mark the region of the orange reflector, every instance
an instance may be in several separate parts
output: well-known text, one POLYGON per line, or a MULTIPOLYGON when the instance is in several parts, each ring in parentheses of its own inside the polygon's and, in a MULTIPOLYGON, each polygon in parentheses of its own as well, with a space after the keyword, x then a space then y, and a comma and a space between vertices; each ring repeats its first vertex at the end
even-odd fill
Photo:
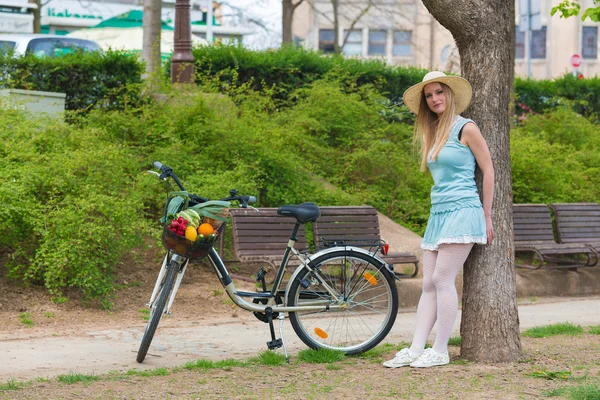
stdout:
POLYGON ((320 338, 325 339, 328 337, 328 334, 320 328, 316 327, 314 330, 315 334, 320 337, 320 338))
POLYGON ((377 280, 371 273, 365 272, 363 275, 364 279, 369 283, 374 286, 377 285, 377 280))

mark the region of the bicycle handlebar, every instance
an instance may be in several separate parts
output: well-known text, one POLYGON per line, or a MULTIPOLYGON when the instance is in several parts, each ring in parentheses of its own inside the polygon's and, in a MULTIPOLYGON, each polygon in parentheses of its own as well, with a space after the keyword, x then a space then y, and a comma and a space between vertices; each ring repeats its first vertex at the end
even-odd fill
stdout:
MULTIPOLYGON (((165 165, 158 161, 154 161, 153 165, 162 172, 158 179, 166 180, 166 178, 171 177, 179 187, 183 191, 187 191, 177 176, 173 173, 173 169, 165 165)), ((230 192, 231 196, 219 200, 226 201, 237 201, 240 203, 240 207, 247 208, 248 204, 255 203, 257 200, 255 196, 247 196, 237 195, 237 190, 233 189, 230 192)), ((209 201, 209 199, 204 197, 198 196, 194 194, 190 194, 190 199, 198 203, 203 203, 209 201)))

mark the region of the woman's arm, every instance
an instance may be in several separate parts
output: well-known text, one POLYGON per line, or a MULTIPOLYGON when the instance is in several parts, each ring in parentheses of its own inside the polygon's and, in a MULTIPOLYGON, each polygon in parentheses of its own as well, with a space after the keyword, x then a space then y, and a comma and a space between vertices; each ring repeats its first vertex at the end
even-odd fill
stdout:
POLYGON ((488 239, 488 244, 491 244, 494 236, 494 232, 491 218, 492 214, 492 206, 494 190, 494 170, 488 146, 479 129, 474 123, 468 123, 464 126, 461 139, 461 143, 468 146, 474 155, 477 163, 483 174, 483 206, 486 223, 486 231, 488 239))

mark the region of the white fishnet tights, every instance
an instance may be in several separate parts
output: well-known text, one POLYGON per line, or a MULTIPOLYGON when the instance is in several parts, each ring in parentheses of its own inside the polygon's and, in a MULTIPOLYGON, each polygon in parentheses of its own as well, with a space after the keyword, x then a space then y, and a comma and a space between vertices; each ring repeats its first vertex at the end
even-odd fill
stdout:
POLYGON ((474 243, 466 244, 443 244, 439 246, 437 251, 424 250, 423 261, 423 288, 417 311, 417 320, 412 344, 409 351, 413 354, 418 354, 422 353, 429 335, 437 320, 437 331, 433 349, 438 353, 447 353, 447 346, 458 311, 458 298, 455 283, 455 278, 463 265, 474 243))

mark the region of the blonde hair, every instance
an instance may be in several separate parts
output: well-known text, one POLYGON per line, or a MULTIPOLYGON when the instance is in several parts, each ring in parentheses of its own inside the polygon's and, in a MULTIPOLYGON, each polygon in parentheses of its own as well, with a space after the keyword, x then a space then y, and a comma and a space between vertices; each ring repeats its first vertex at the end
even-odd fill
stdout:
POLYGON ((456 118, 456 108, 454 95, 450 87, 440 82, 436 82, 441 85, 446 98, 446 108, 440 117, 429 108, 427 101, 423 93, 421 95, 421 99, 417 116, 415 123, 413 143, 416 147, 420 146, 421 156, 421 164, 420 169, 423 173, 427 168, 427 160, 431 151, 431 160, 435 161, 443 147, 449 138, 451 129, 456 118))

